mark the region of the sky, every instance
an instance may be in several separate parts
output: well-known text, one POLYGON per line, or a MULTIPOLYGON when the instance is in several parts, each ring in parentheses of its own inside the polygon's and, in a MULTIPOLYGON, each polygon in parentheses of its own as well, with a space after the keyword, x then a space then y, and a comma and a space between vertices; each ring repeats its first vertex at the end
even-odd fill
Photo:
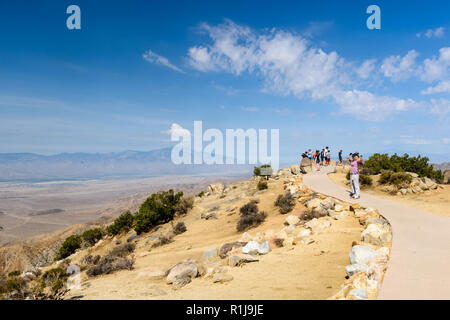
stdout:
POLYGON ((296 160, 307 148, 330 147, 334 154, 341 148, 345 152, 422 154, 437 162, 450 161, 450 25, 448 1, 134 1, 6 1, 0 1, 0 153, 30 152, 44 154, 67 152, 114 152, 126 150, 150 150, 172 146, 169 133, 174 130, 193 129, 194 120, 202 120, 204 129, 280 129, 280 158, 284 161, 296 160), (81 30, 68 30, 66 8, 74 3, 81 8, 81 30), (381 29, 368 29, 366 8, 374 3, 381 10, 381 29))

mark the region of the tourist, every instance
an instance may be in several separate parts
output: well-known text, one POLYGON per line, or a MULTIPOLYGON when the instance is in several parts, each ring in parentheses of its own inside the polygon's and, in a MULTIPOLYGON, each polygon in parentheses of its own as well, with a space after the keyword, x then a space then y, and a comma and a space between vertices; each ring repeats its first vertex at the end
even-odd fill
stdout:
POLYGON ((316 150, 315 155, 316 167, 317 165, 317 171, 320 171, 320 154, 319 150, 316 150))
POLYGON ((339 152, 338 156, 339 158, 339 164, 342 165, 343 164, 343 160, 342 155, 343 150, 341 149, 339 152))
POLYGON ((350 179, 351 191, 350 196, 355 199, 359 199, 360 197, 359 176, 359 164, 363 162, 362 156, 361 158, 359 158, 358 153, 354 153, 349 159, 351 167, 350 170, 350 179))
POLYGON ((308 149, 307 155, 310 160, 312 160, 313 159, 313 155, 311 149, 308 149))
POLYGON ((327 146, 325 150, 326 150, 326 165, 329 165, 330 164, 331 156, 331 152, 328 146, 327 146))

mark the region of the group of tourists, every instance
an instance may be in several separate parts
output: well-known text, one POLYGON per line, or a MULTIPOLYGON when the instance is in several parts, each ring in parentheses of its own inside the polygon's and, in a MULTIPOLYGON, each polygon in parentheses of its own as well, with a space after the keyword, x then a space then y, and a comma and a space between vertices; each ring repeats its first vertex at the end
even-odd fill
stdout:
MULTIPOLYGON (((355 199, 359 199, 360 195, 359 178, 359 166, 363 161, 362 156, 360 156, 358 152, 354 153, 350 153, 348 158, 350 165, 350 181, 351 189, 350 196, 355 199)), ((313 151, 309 149, 302 154, 302 158, 308 158, 316 164, 317 171, 320 171, 320 166, 326 166, 330 165, 331 156, 331 152, 328 146, 320 151, 318 150, 313 151)), ((339 161, 338 165, 343 165, 343 155, 342 157, 343 150, 341 149, 338 154, 339 161)))

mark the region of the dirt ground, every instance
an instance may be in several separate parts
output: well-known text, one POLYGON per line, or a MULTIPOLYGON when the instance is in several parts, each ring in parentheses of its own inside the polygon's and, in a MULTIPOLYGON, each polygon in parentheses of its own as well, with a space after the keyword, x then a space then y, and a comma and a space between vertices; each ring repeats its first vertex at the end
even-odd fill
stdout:
MULTIPOLYGON (((359 240, 362 227, 355 218, 350 216, 341 220, 333 220, 332 225, 326 232, 310 236, 316 241, 308 245, 303 244, 273 249, 268 255, 258 256, 259 262, 248 263, 240 267, 229 268, 228 272, 235 279, 226 283, 213 283, 211 278, 196 278, 180 290, 173 290, 170 285, 166 284, 165 279, 156 280, 143 277, 138 278, 138 274, 145 270, 165 270, 185 259, 193 259, 200 261, 205 250, 219 247, 225 243, 239 240, 242 234, 236 231, 239 207, 246 203, 251 199, 259 199, 259 208, 268 214, 266 221, 261 225, 248 231, 251 235, 271 229, 276 232, 282 229, 286 215, 281 215, 273 204, 278 194, 284 193, 282 181, 270 181, 268 190, 254 194, 256 190, 256 182, 248 179, 235 184, 236 188, 231 190, 224 199, 220 199, 216 196, 210 196, 200 201, 188 215, 180 219, 187 225, 187 232, 176 236, 174 242, 151 250, 146 240, 149 236, 163 232, 171 226, 166 225, 158 231, 148 234, 137 243, 135 269, 131 271, 124 271, 89 279, 83 272, 81 289, 71 290, 64 298, 69 299, 193 299, 197 300, 220 299, 325 299, 336 293, 345 279, 345 267, 349 262, 348 254, 353 241, 359 240), (205 220, 200 218, 201 213, 217 206, 218 220, 205 220), (167 294, 157 296, 151 295, 155 288, 162 290, 167 294), (237 207, 236 213, 230 214, 225 210, 237 207), (323 251, 321 255, 313 255, 316 250, 323 251)), ((97 252, 106 253, 114 244, 112 239, 103 242, 97 252)), ((293 211, 304 209, 300 203, 293 211)))
MULTIPOLYGON (((375 175, 373 180, 374 186, 361 189, 362 191, 375 196, 396 202, 417 209, 430 213, 442 216, 450 216, 450 185, 439 185, 442 187, 435 190, 426 191, 420 194, 408 194, 403 196, 392 195, 385 192, 377 185, 378 177, 375 175)), ((332 182, 350 189, 344 173, 330 173, 328 176, 332 182)))

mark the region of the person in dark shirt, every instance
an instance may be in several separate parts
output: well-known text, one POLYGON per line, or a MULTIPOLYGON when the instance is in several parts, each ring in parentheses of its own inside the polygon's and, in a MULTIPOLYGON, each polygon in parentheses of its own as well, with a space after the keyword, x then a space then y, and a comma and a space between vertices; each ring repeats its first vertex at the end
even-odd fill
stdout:
POLYGON ((342 155, 343 150, 341 149, 339 152, 338 157, 339 155, 339 164, 343 165, 341 164, 343 164, 343 160, 342 155))

